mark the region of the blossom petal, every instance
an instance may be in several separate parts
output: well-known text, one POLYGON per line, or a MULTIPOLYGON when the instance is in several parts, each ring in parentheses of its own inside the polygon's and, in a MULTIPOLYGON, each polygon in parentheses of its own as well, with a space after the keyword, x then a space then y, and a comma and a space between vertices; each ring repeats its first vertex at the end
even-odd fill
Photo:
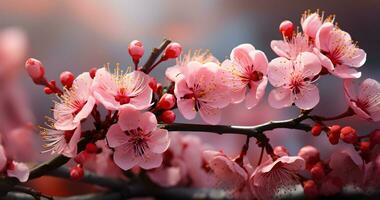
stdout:
POLYGON ((248 109, 250 109, 257 105, 261 99, 264 95, 265 94, 265 90, 268 80, 266 77, 262 77, 264 78, 258 83, 251 83, 250 86, 251 86, 249 91, 246 97, 245 104, 248 109))
POLYGON ((267 74, 268 66, 268 60, 264 52, 260 51, 261 50, 257 50, 253 52, 250 52, 251 57, 253 57, 253 62, 255 69, 256 70, 263 73, 265 75, 267 74))
POLYGON ((355 78, 360 78, 361 76, 361 72, 356 71, 354 68, 351 68, 347 66, 343 65, 339 65, 337 66, 336 66, 332 74, 333 74, 339 77, 344 79, 355 78))
POLYGON ((291 61, 283 57, 273 59, 269 64, 268 73, 269 82, 275 87, 279 87, 284 85, 288 83, 291 77, 291 73, 293 72, 293 65, 291 61))
POLYGON ((115 164, 117 165, 124 170, 128 170, 135 166, 141 161, 141 157, 136 157, 132 147, 128 145, 123 145, 115 148, 114 156, 113 156, 115 164))
POLYGON ((272 107, 277 108, 277 109, 291 106, 293 102, 291 95, 291 91, 289 89, 283 88, 274 88, 270 93, 268 98, 268 102, 272 107))
POLYGON ((62 153, 64 155, 71 158, 76 156, 77 154, 77 150, 78 142, 80 141, 81 135, 81 128, 80 123, 74 132, 73 135, 70 140, 69 142, 62 153))
POLYGON ((311 78, 319 74, 322 68, 321 69, 321 64, 318 57, 314 54, 309 52, 302 52, 304 53, 300 53, 297 57, 296 62, 298 61, 299 62, 294 65, 296 69, 302 71, 303 77, 309 77, 311 78))
POLYGON ((233 49, 231 53, 230 58, 234 61, 236 61, 240 66, 244 67, 253 65, 253 59, 249 54, 250 52, 255 51, 255 48, 250 44, 241 44, 233 49))
POLYGON ((210 124, 215 125, 219 123, 221 119, 221 111, 220 109, 211 107, 204 103, 202 103, 200 107, 199 112, 201 117, 206 123, 210 124))
POLYGON ((143 156, 145 156, 141 161, 139 164, 140 167, 144 169, 151 169, 159 167, 162 164, 163 158, 162 154, 151 153, 149 154, 147 153, 143 156))
POLYGON ((96 102, 94 98, 91 96, 89 96, 87 101, 86 103, 73 119, 73 123, 80 123, 80 121, 88 117, 89 115, 92 111, 96 102))
POLYGON ((134 106, 130 105, 126 105, 119 110, 119 119, 118 123, 120 127, 123 131, 129 130, 136 129, 139 127, 141 120, 141 115, 140 111, 135 108, 134 106))
POLYGON ((329 49, 330 44, 330 40, 331 32, 334 28, 334 26, 332 23, 328 22, 324 23, 323 23, 321 27, 319 29, 316 35, 315 43, 317 48, 321 50, 329 52, 330 48, 329 49))
POLYGON ((113 148, 116 147, 120 146, 128 142, 129 137, 128 137, 120 127, 118 124, 113 124, 109 129, 106 135, 107 141, 109 146, 113 148))
POLYGON ((290 59, 291 57, 288 52, 290 51, 290 48, 288 43, 282 40, 272 40, 270 45, 272 49, 278 56, 288 58, 286 59, 290 59))
POLYGON ((23 163, 21 163, 15 162, 13 160, 14 168, 13 170, 8 169, 7 171, 7 175, 10 177, 15 177, 21 182, 26 182, 28 180, 29 176, 29 168, 23 163))
POLYGON ((306 110, 312 109, 314 107, 318 104, 320 99, 319 92, 318 88, 315 85, 311 84, 305 88, 301 89, 301 90, 296 96, 294 102, 295 100, 295 105, 300 108, 306 110))
POLYGON ((148 141, 149 149, 154 153, 161 153, 165 152, 168 148, 170 144, 169 135, 168 136, 168 131, 164 129, 157 129, 150 134, 152 134, 148 141))
POLYGON ((184 117, 186 119, 190 120, 194 119, 196 115, 196 111, 194 107, 195 101, 191 99, 177 99, 177 102, 178 108, 181 113, 184 117))
POLYGON ((149 112, 145 112, 141 115, 140 128, 141 128, 145 131, 143 132, 150 132, 157 128, 157 121, 156 117, 153 113, 149 112))
POLYGON ((0 171, 2 171, 6 165, 7 161, 7 159, 5 153, 4 147, 1 145, 0 146, 0 171))

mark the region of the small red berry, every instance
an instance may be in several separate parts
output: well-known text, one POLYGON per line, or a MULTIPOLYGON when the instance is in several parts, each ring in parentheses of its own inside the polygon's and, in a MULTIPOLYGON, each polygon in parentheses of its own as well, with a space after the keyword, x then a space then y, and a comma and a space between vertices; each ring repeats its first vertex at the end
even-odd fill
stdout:
POLYGON ((71 167, 70 174, 71 179, 75 180, 79 180, 83 178, 84 174, 84 172, 83 168, 79 165, 76 166, 72 168, 71 167))
POLYGON ((95 76, 96 75, 97 69, 96 67, 92 67, 89 71, 90 76, 93 80, 95 76))
POLYGON ((97 153, 98 149, 96 145, 97 144, 92 143, 88 143, 86 146, 85 151, 90 154, 94 154, 97 153))
POLYGON ((174 107, 176 103, 176 99, 174 95, 167 93, 165 93, 161 98, 158 103, 157 106, 157 108, 161 109, 168 110, 174 107))
POLYGON ((144 50, 143 43, 138 40, 134 40, 129 44, 128 49, 129 55, 131 56, 134 62, 136 62, 143 56, 144 52, 144 50))
POLYGON ((165 50, 164 55, 163 53, 163 58, 164 60, 177 58, 181 53, 182 51, 182 47, 179 43, 173 42, 174 43, 170 43, 165 50))
POLYGON ((347 127, 343 127, 340 132, 340 138, 345 142, 350 144, 354 144, 357 141, 358 137, 356 131, 356 130, 349 126, 345 126, 347 127))
POLYGON ((67 87, 67 88, 71 88, 72 84, 73 84, 74 78, 75 78, 73 73, 68 71, 64 71, 66 72, 62 72, 60 75, 60 80, 62 84, 63 85, 67 87))
POLYGON ((160 116, 160 120, 165 123, 170 124, 174 122, 176 118, 176 116, 174 112, 170 110, 167 110, 163 112, 162 113, 160 116))
POLYGON ((319 192, 318 188, 316 184, 313 180, 306 180, 308 181, 304 181, 303 184, 304 189, 304 193, 307 198, 314 199, 318 197, 319 196, 319 192))
POLYGON ((319 136, 321 134, 322 130, 322 126, 321 125, 317 123, 318 124, 316 124, 312 127, 311 132, 313 136, 319 136))
POLYGON ((41 84, 44 79, 45 71, 44 67, 40 61, 36 59, 32 58, 30 58, 26 61, 25 66, 25 67, 29 75, 36 84, 41 84))
POLYGON ((334 135, 334 137, 338 137, 339 139, 341 128, 339 125, 334 125, 329 128, 328 135, 334 135))
POLYGON ((285 37, 290 38, 292 37, 293 33, 294 27, 292 22, 288 20, 283 21, 280 25, 279 28, 280 33, 282 33, 285 37))
POLYGON ((328 136, 329 142, 333 145, 335 145, 339 143, 339 136, 333 135, 335 134, 331 134, 329 135, 328 136))

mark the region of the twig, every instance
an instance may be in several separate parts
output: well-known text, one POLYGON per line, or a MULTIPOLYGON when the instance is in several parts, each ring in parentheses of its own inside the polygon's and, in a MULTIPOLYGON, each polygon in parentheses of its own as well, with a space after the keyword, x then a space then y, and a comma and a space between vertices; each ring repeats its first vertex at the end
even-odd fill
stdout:
POLYGON ((141 70, 147 73, 149 70, 151 66, 152 66, 159 56, 171 42, 170 40, 166 39, 165 38, 159 48, 154 48, 152 51, 150 56, 147 61, 144 65, 141 70))
POLYGON ((326 117, 314 115, 308 117, 314 121, 318 122, 327 121, 331 121, 344 118, 347 117, 353 116, 355 114, 353 110, 350 108, 348 108, 345 112, 336 116, 330 117, 326 117))

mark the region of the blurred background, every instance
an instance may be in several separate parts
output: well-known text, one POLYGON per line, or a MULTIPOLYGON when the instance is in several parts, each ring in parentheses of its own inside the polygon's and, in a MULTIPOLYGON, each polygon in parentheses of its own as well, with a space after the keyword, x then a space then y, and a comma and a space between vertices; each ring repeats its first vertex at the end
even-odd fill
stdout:
MULTIPOLYGON (((13 32, 10 37, 18 37, 15 41, 21 49, 14 48, 17 55, 14 62, 4 64, 2 60, 6 59, 4 55, 0 54, 0 127, 0 132, 9 132, 21 127, 30 131, 28 123, 43 125, 46 116, 51 116, 52 97, 46 97, 41 87, 35 86, 22 69, 25 59, 31 56, 42 61, 45 65, 47 78, 59 80, 59 74, 67 69, 77 75, 95 66, 101 66, 109 61, 112 65, 119 62, 124 66, 132 65, 127 49, 129 42, 135 39, 142 41, 148 55, 151 48, 158 46, 164 37, 182 44, 185 51, 192 49, 208 49, 221 61, 228 57, 232 48, 242 43, 252 43, 256 48, 265 52, 269 60, 276 57, 270 47, 271 40, 282 39, 277 26, 286 18, 298 26, 301 14, 307 9, 324 11, 326 15, 335 14, 339 27, 350 33, 352 37, 367 54, 367 63, 360 69, 363 75, 361 80, 371 77, 380 81, 380 33, 379 18, 380 2, 376 0, 360 1, 351 0, 341 1, 277 1, 273 0, 261 1, 198 0, 188 1, 165 0, 155 1, 143 1, 139 0, 121 1, 112 0, 106 1, 87 0, 77 1, 50 0, 26 1, 1 0, 0 5, 0 30, 13 32)), ((244 109, 244 105, 232 105, 224 110, 223 124, 246 125, 253 125, 275 119, 284 119, 296 116, 298 111, 294 108, 276 110, 269 107, 265 98, 258 107, 251 110, 244 109)), ((345 111, 347 107, 343 97, 342 81, 332 77, 323 77, 319 82, 321 100, 314 113, 326 116, 336 115, 345 111)), ((321 156, 327 157, 332 149, 341 148, 353 148, 346 145, 331 146, 325 137, 314 138, 302 132, 283 130, 277 130, 269 134, 274 144, 284 144, 292 154, 296 154, 299 148, 308 144, 319 146, 327 146, 321 156)), ((216 136, 212 134, 204 134, 203 138, 217 148, 223 148, 228 153, 234 156, 240 149, 245 137, 233 136, 216 136)), ((352 125, 364 134, 376 127, 380 127, 379 123, 371 123, 355 118, 351 118, 341 122, 342 125, 352 125)), ((163 75, 166 67, 175 64, 167 61, 152 72, 162 83, 167 83, 163 75)), ((251 141, 250 157, 253 161, 257 158, 258 150, 253 147, 255 141, 251 141)), ((0 46, 17 46, 8 40, 0 39, 0 46)), ((36 132, 30 137, 35 137, 37 144, 26 144, 38 147, 39 138, 36 132)), ((37 160, 44 160, 44 156, 36 155, 37 160)), ((177 115, 178 121, 185 122, 181 116, 177 115)), ((202 123, 199 118, 191 123, 202 123)), ((268 86, 267 94, 271 91, 268 86)), ((7 34, 1 34, 6 38, 7 34)))

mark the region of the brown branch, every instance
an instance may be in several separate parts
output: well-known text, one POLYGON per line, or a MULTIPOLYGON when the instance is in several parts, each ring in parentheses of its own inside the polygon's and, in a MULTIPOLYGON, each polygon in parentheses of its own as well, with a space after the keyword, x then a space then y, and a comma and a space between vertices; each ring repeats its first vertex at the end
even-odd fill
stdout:
POLYGON ((150 69, 150 68, 154 63, 160 55, 171 42, 170 40, 166 39, 164 39, 159 48, 154 48, 152 51, 150 56, 147 61, 144 65, 141 70, 146 73, 151 70, 150 69))

